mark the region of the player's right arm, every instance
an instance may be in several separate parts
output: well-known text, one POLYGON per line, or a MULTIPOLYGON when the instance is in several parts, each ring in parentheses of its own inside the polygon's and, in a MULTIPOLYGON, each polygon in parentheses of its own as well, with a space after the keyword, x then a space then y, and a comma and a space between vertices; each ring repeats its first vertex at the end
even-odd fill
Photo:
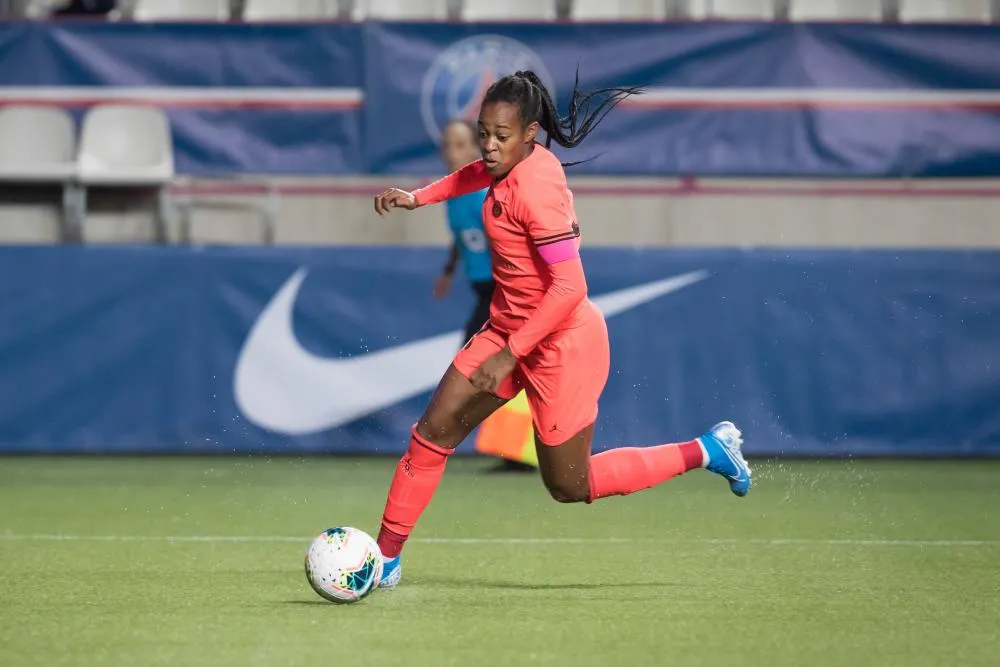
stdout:
POLYGON ((481 160, 477 160, 439 180, 411 193, 397 188, 390 188, 375 197, 374 205, 376 213, 383 215, 393 208, 402 208, 412 210, 421 206, 430 205, 461 196, 486 188, 491 184, 492 179, 481 160))
POLYGON ((415 191, 413 194, 418 206, 430 205, 472 193, 490 186, 493 177, 488 173, 482 160, 476 160, 443 178, 415 191))

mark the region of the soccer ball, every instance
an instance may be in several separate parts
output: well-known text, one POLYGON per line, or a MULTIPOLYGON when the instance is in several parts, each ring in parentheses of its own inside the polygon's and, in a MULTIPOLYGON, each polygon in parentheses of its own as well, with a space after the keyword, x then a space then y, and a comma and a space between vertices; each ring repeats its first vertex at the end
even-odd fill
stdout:
POLYGON ((312 587, 320 596, 334 603, 352 603, 361 600, 379 586, 383 570, 383 558, 376 541, 364 531, 350 527, 335 527, 326 530, 313 540, 305 554, 305 573, 312 587))

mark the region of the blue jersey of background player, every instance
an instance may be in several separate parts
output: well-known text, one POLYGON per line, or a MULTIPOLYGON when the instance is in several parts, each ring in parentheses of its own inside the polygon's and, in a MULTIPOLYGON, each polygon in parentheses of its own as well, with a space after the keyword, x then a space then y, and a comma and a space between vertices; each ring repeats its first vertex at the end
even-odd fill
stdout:
MULTIPOLYGON (((443 298, 450 290, 456 267, 460 263, 476 297, 476 304, 466 326, 465 341, 469 340, 488 321, 490 305, 495 285, 493 279, 489 247, 483 230, 482 217, 482 207, 487 191, 485 189, 447 201, 447 217, 453 241, 448 260, 435 284, 434 293, 436 298, 443 298)), ((452 121, 443 129, 441 150, 442 156, 450 173, 480 158, 476 126, 464 121, 452 121)))

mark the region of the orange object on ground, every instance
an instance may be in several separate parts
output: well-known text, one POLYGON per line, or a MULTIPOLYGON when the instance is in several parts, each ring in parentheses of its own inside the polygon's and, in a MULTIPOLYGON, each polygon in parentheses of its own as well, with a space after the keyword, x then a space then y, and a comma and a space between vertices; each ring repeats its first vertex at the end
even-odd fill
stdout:
POLYGON ((538 467, 538 462, 534 442, 532 418, 525 391, 521 391, 505 405, 498 410, 480 425, 475 445, 476 451, 481 454, 498 457, 538 467))

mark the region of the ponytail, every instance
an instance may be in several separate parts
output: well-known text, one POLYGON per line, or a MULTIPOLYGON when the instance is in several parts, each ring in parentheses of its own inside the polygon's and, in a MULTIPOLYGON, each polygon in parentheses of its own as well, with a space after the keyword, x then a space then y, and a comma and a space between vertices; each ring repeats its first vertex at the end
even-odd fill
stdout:
MULTIPOLYGON (((535 72, 529 70, 516 73, 499 79, 488 89, 483 102, 505 102, 519 105, 525 125, 535 122, 546 132, 545 146, 550 148, 552 141, 565 148, 573 148, 579 145, 619 103, 629 97, 643 92, 642 86, 602 88, 584 93, 579 87, 579 71, 576 77, 566 116, 561 116, 549 91, 535 72)), ((566 165, 579 164, 575 162, 566 165)))

